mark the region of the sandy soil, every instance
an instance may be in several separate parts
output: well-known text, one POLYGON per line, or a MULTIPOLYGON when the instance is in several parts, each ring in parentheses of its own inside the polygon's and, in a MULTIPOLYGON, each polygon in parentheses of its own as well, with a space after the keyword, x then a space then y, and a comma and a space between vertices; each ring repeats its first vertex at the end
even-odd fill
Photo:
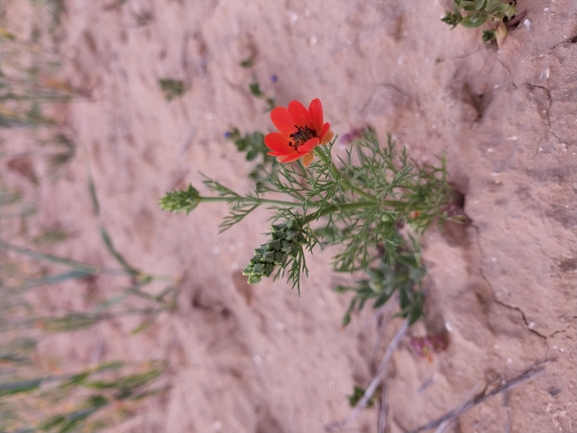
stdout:
MULTIPOLYGON (((333 293, 329 254, 310 256, 311 277, 304 282, 301 297, 280 281, 248 286, 239 272, 265 237, 267 212, 257 213, 231 231, 218 235, 218 222, 227 210, 219 204, 203 206, 187 217, 159 211, 156 200, 167 191, 192 183, 201 187, 200 171, 247 192, 251 186, 246 177, 249 167, 222 134, 233 124, 246 131, 273 129, 263 105, 246 91, 252 75, 238 64, 251 55, 262 86, 284 106, 292 99, 322 99, 326 118, 339 135, 366 124, 374 125, 382 138, 391 131, 416 160, 434 162, 434 156, 446 149, 452 181, 465 196, 465 211, 472 225, 429 229, 425 237, 425 257, 434 285, 431 302, 450 332, 450 347, 430 363, 413 355, 405 340, 395 354, 387 382, 387 428, 390 433, 412 429, 450 410, 493 377, 509 379, 540 360, 553 359, 541 377, 477 406, 462 416, 446 431, 531 433, 577 431, 576 295, 577 241, 577 3, 573 0, 520 0, 530 23, 511 31, 502 49, 481 43, 479 30, 450 29, 439 20, 445 8, 443 1, 248 0, 68 0, 53 42, 63 64, 60 77, 85 95, 53 113, 80 149, 58 182, 41 182, 37 188, 43 226, 62 226, 76 235, 51 251, 91 263, 112 263, 98 239, 97 222, 104 224, 127 259, 146 271, 181 278, 178 309, 142 334, 130 338, 131 320, 114 320, 91 330, 48 339, 43 350, 77 364, 114 359, 167 358, 169 392, 147 401, 136 417, 111 432, 198 432, 297 433, 323 431, 323 425, 350 413, 346 398, 354 384, 366 386, 375 364, 400 324, 387 313, 380 329, 372 311, 356 317, 345 330, 339 324, 348 300, 333 293), (167 103, 156 80, 168 77, 185 81, 190 90, 182 97, 167 103), (100 217, 94 218, 86 188, 90 169, 102 205, 100 217)), ((30 1, 12 1, 3 20, 20 38, 29 38, 35 13, 30 1)), ((376 432, 376 411, 369 409, 345 431, 376 432)), ((109 288, 100 280, 97 295, 104 298, 109 288)), ((12 170, 15 183, 25 182, 12 170)))

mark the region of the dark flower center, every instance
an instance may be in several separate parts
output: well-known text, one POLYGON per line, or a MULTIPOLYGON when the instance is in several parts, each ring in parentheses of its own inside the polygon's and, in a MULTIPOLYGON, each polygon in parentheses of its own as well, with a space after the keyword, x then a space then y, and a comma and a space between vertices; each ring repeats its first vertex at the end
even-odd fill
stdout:
POLYGON ((294 141, 289 143, 289 146, 294 148, 296 152, 297 149, 298 151, 298 147, 304 144, 309 140, 316 137, 316 132, 309 127, 308 126, 302 127, 295 125, 295 127, 298 130, 289 136, 294 141))

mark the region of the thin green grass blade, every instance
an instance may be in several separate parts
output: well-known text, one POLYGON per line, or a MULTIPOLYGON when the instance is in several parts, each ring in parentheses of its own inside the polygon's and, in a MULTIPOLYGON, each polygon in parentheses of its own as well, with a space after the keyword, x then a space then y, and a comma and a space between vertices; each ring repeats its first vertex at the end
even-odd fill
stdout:
POLYGON ((128 295, 128 293, 124 292, 123 293, 105 300, 101 302, 94 308, 93 313, 97 314, 111 307, 124 301, 128 295))
POLYGON ((43 330, 56 333, 61 332, 69 332, 88 328, 98 322, 99 319, 89 314, 75 312, 61 317, 53 317, 41 319, 43 330))
POLYGON ((115 275, 124 275, 127 273, 120 270, 104 268, 89 265, 72 260, 48 254, 41 253, 22 247, 17 246, 4 241, 0 240, 0 247, 9 250, 22 254, 35 259, 52 263, 68 266, 73 268, 79 271, 83 271, 92 274, 103 273, 115 275))
POLYGON ((117 389, 129 388, 133 389, 141 387, 151 382, 157 378, 161 373, 161 369, 154 368, 144 373, 136 374, 127 376, 115 382, 117 389))
POLYGON ((93 211, 95 215, 99 215, 100 211, 99 201, 98 200, 95 187, 92 176, 90 174, 89 179, 89 193, 91 201, 93 207, 93 211))
POLYGON ((118 262, 130 275, 137 276, 142 273, 130 265, 125 259, 116 249, 113 244, 112 240, 107 232, 101 224, 99 227, 102 238, 107 248, 110 253, 118 262))
POLYGON ((21 393, 33 391, 39 388, 43 380, 42 378, 35 379, 15 382, 10 383, 0 384, 0 397, 21 393))
POLYGON ((166 296, 172 292, 176 291, 176 289, 174 286, 170 285, 169 285, 159 294, 154 298, 160 302, 164 302, 164 300, 165 296, 166 296))
POLYGON ((87 272, 96 272, 100 269, 94 266, 90 266, 82 263, 71 260, 48 254, 41 253, 25 248, 10 244, 10 243, 0 240, 0 248, 2 248, 20 253, 21 254, 31 257, 35 259, 49 262, 68 266, 74 268, 78 270, 83 270, 87 272))
POLYGON ((66 281, 66 280, 87 278, 87 276, 94 275, 98 272, 95 271, 81 270, 75 270, 68 272, 50 276, 44 278, 33 280, 28 280, 21 288, 28 289, 40 286, 47 285, 55 284, 66 281))
POLYGON ((110 362, 105 362, 97 365, 94 369, 95 372, 99 372, 111 370, 117 370, 121 368, 125 365, 125 363, 121 361, 108 361, 110 362))
POLYGON ((130 332, 131 335, 135 335, 140 333, 144 331, 154 324, 157 318, 157 316, 156 315, 152 315, 150 316, 145 318, 141 324, 135 328, 130 332))

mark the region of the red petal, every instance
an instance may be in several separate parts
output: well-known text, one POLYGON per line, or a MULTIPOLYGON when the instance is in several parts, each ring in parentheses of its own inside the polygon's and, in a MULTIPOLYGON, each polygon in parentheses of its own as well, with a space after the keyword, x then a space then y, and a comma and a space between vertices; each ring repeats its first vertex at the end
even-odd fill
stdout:
POLYGON ((277 156, 281 157, 285 157, 292 152, 289 153, 285 152, 271 151, 266 154, 269 155, 277 157, 277 156))
POLYGON ((308 111, 303 104, 296 100, 290 102, 288 107, 288 111, 290 115, 294 122, 294 124, 302 127, 311 125, 311 119, 308 111))
POLYGON ((298 147, 298 153, 303 154, 309 153, 311 151, 317 146, 320 142, 319 138, 315 137, 316 138, 312 138, 306 142, 302 145, 298 147))
POLYGON ((320 135, 323 124, 323 109, 320 100, 317 98, 312 100, 309 106, 309 113, 311 121, 311 126, 316 132, 318 137, 320 135))
POLYGON ((281 161, 279 162, 285 163, 292 162, 298 159, 303 156, 302 154, 298 152, 294 152, 293 154, 289 155, 281 161))
POLYGON ((322 127, 320 134, 318 134, 320 141, 322 141, 325 135, 326 135, 330 128, 330 123, 325 123, 322 127))
POLYGON ((270 133, 265 136, 264 141, 265 145, 270 149, 275 152, 286 155, 295 152, 293 148, 289 146, 290 140, 287 136, 280 133, 270 133))
POLYGON ((275 107, 271 112, 271 119, 273 123, 282 134, 289 136, 296 131, 295 125, 294 121, 290 115, 288 109, 284 107, 275 107))

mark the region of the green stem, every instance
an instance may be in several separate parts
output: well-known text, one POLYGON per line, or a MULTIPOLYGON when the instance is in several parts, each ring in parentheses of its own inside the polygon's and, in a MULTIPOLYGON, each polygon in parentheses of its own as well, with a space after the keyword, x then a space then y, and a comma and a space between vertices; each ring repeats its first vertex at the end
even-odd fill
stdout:
MULTIPOLYGON (((280 200, 275 200, 260 198, 253 198, 239 197, 238 201, 245 201, 250 200, 250 202, 256 204, 256 205, 271 204, 282 206, 293 207, 299 207, 302 205, 299 203, 280 200)), ((231 202, 236 200, 229 197, 208 197, 200 196, 200 202, 231 202)))
POLYGON ((309 215, 302 221, 302 225, 305 225, 313 221, 318 219, 323 216, 336 212, 344 212, 360 208, 374 206, 376 202, 373 201, 369 202, 360 202, 350 203, 339 205, 334 205, 328 206, 324 208, 320 211, 309 215))
POLYGON ((314 151, 317 156, 327 165, 332 176, 335 182, 340 180, 342 185, 343 185, 348 189, 355 192, 363 197, 373 201, 373 204, 375 201, 375 197, 367 193, 359 188, 354 186, 347 179, 343 179, 340 172, 334 163, 331 156, 329 152, 325 152, 320 146, 317 146, 314 151))
MULTIPOLYGON (((371 207, 376 205, 375 201, 373 199, 372 201, 358 202, 327 206, 318 212, 313 213, 307 216, 302 222, 303 225, 307 224, 313 221, 318 219, 323 216, 337 212, 345 212, 365 207, 371 207)), ((384 200, 378 203, 383 207, 387 207, 399 210, 406 208, 406 203, 400 201, 384 200)))

